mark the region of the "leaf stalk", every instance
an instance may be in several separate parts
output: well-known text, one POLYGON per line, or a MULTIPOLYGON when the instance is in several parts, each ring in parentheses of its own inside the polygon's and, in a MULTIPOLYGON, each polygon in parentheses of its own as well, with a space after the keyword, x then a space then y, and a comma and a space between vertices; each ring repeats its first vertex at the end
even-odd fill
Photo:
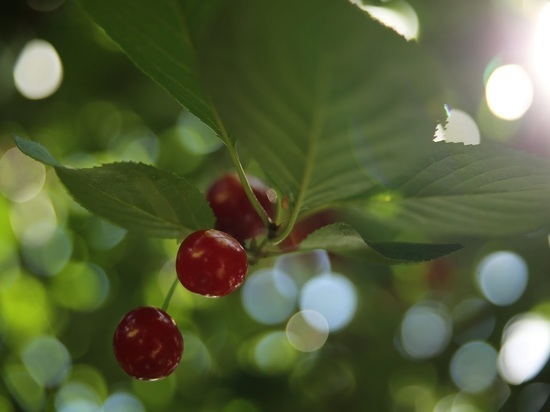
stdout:
POLYGON ((229 136, 223 123, 214 105, 211 104, 217 125, 221 135, 220 136, 227 148, 236 171, 242 184, 246 194, 255 210, 260 217, 266 229, 273 223, 271 219, 258 200, 253 191, 249 183, 235 147, 229 136))

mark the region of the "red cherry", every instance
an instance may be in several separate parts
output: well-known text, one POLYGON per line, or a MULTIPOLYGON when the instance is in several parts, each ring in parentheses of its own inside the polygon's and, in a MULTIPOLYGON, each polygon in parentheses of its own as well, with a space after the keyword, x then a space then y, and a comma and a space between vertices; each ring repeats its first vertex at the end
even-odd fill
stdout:
POLYGON ((229 234, 215 229, 196 231, 183 241, 178 250, 176 262, 176 271, 179 279, 183 286, 192 292, 211 297, 218 297, 226 295, 240 286, 244 281, 248 268, 248 261, 246 252, 239 242, 229 234))
MULTIPOLYGON (((216 223, 215 228, 230 234, 240 241, 260 235, 265 232, 265 225, 248 198, 240 180, 236 173, 229 173, 216 180, 207 192, 207 198, 211 206, 216 217, 216 223)), ((252 176, 247 176, 253 192, 269 217, 275 218, 275 203, 270 200, 268 194, 270 188, 257 178, 252 176)))
POLYGON ((338 221, 337 216, 332 210, 323 210, 298 221, 287 238, 280 244, 281 249, 287 252, 297 250, 301 242, 310 234, 316 230, 331 223, 338 221))
POLYGON ((141 380, 156 380, 170 375, 179 364, 183 352, 184 344, 182 336, 174 320, 162 309, 146 306, 141 306, 127 313, 118 324, 114 335, 113 344, 115 357, 123 369, 132 377, 141 380))
POLYGON ((429 263, 429 266, 427 274, 427 280, 429 285, 431 289, 439 290, 443 290, 448 289, 453 287, 452 283, 455 273, 454 273, 456 268, 451 260, 444 258, 440 258, 429 263))

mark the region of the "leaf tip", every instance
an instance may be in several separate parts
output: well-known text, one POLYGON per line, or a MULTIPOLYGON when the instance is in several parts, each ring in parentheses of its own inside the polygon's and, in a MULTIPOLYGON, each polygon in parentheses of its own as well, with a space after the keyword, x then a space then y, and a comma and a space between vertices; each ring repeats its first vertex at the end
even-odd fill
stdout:
POLYGON ((29 139, 23 138, 15 134, 12 134, 12 138, 13 138, 16 145, 23 153, 32 158, 42 163, 55 167, 61 167, 60 163, 56 160, 46 148, 40 144, 29 139))

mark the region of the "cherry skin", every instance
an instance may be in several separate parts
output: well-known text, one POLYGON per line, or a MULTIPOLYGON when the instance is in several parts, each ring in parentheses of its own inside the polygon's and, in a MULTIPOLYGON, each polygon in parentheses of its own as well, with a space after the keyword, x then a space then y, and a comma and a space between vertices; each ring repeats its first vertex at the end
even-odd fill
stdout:
MULTIPOLYGON (((207 192, 207 198, 211 206, 216 217, 216 223, 215 228, 230 234, 237 239, 241 241, 263 234, 266 229, 262 220, 256 211, 248 198, 240 180, 236 173, 228 173, 214 182, 207 192)), ((270 200, 268 195, 269 187, 264 184, 260 179, 252 176, 247 176, 253 192, 269 217, 273 219, 275 215, 276 204, 270 200)))
POLYGON ((196 231, 188 236, 181 244, 178 251, 176 261, 176 271, 179 279, 183 286, 192 292, 210 297, 220 297, 228 294, 240 286, 244 281, 248 268, 248 260, 246 252, 239 242, 229 234, 215 229, 196 231))
POLYGON ((126 314, 119 323, 114 334, 113 344, 115 357, 120 365, 131 377, 141 380, 155 380, 163 378, 171 374, 179 364, 183 351, 184 345, 183 338, 174 320, 163 309, 147 306, 142 306, 134 309, 126 314))
POLYGON ((301 242, 310 234, 316 230, 331 223, 339 221, 338 216, 331 210, 323 210, 300 220, 295 224, 290 234, 280 245, 281 250, 288 252, 297 250, 301 242))

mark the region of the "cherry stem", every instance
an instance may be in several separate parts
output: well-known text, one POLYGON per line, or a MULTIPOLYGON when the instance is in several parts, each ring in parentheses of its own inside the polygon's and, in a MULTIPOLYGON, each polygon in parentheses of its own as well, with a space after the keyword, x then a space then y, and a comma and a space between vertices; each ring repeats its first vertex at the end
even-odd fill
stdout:
POLYGON ((272 244, 276 245, 283 241, 291 232, 298 218, 299 212, 299 208, 296 204, 289 218, 289 219, 283 227, 283 230, 275 237, 270 240, 272 244))
MULTIPOLYGON (((246 194, 254 208, 262 220, 266 230, 272 222, 271 218, 267 214, 255 195, 248 181, 234 144, 231 140, 219 115, 218 111, 213 108, 213 113, 215 117, 215 120, 220 132, 220 136, 227 148, 235 168, 246 194)), ((212 106, 214 108, 213 103, 212 106)))
POLYGON ((239 158, 238 154, 233 146, 229 146, 229 151, 235 167, 237 173, 247 196, 249 199, 252 205, 262 220, 263 223, 266 228, 272 223, 271 219, 267 214, 261 204, 260 204, 249 183, 239 158))
POLYGON ((165 298, 161 308, 164 311, 166 311, 168 307, 176 287, 179 281, 178 277, 176 277, 176 278, 173 282, 165 298))

